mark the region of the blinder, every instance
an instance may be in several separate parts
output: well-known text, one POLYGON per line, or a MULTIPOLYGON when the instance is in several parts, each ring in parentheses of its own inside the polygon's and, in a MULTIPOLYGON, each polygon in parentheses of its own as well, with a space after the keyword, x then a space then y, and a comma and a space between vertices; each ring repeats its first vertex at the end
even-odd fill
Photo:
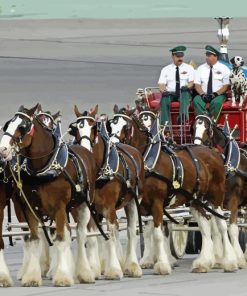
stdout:
POLYGON ((106 121, 106 128, 109 134, 111 134, 112 131, 111 124, 113 122, 112 118, 111 120, 106 121))
POLYGON ((28 120, 23 119, 23 124, 19 125, 18 129, 19 129, 21 136, 22 137, 26 136, 24 135, 26 134, 30 131, 32 123, 31 121, 26 121, 28 120))
MULTIPOLYGON (((21 138, 23 138, 30 130, 32 125, 32 121, 28 118, 24 118, 19 126, 17 127, 21 135, 20 139, 21 138)), ((16 116, 14 116, 14 117, 6 122, 3 128, 4 134, 8 135, 13 138, 14 138, 12 134, 7 133, 8 125, 16 119, 16 116)))
POLYGON ((69 127, 69 132, 68 132, 71 136, 76 137, 78 128, 77 129, 77 124, 78 123, 74 122, 70 124, 69 127))
POLYGON ((8 127, 10 123, 13 119, 11 119, 7 121, 4 125, 2 129, 5 133, 6 132, 8 127))

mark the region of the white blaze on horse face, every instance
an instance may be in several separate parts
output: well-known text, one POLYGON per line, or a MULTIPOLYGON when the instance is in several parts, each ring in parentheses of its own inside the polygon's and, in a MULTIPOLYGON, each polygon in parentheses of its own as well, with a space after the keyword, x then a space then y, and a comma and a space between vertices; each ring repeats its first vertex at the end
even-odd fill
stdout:
POLYGON ((118 116, 120 117, 115 118, 113 122, 112 122, 110 126, 111 126, 111 131, 112 135, 114 135, 120 137, 122 130, 125 125, 127 125, 127 121, 122 117, 118 116), (114 122, 115 121, 117 122, 114 122))
POLYGON ((44 117, 43 122, 47 127, 51 127, 52 123, 51 119, 48 117, 44 117))
POLYGON ((194 144, 195 144, 199 145, 203 143, 201 142, 203 141, 199 140, 203 138, 203 135, 206 130, 205 122, 203 120, 199 119, 196 121, 195 130, 195 137, 194 144))
POLYGON ((92 149, 90 139, 92 127, 93 126, 89 125, 88 121, 84 119, 84 120, 79 122, 77 125, 77 126, 79 133, 80 137, 83 137, 80 142, 80 145, 86 148, 90 151, 92 151, 92 149))
POLYGON ((19 125, 21 124, 22 120, 18 115, 12 122, 11 120, 5 132, 6 133, 8 134, 4 134, 0 142, 0 155, 6 159, 7 160, 11 160, 12 157, 10 141, 11 141, 12 137, 15 133, 19 125))
POLYGON ((141 119, 146 128, 150 131, 152 124, 152 119, 150 115, 146 115, 146 114, 142 116, 141 119))

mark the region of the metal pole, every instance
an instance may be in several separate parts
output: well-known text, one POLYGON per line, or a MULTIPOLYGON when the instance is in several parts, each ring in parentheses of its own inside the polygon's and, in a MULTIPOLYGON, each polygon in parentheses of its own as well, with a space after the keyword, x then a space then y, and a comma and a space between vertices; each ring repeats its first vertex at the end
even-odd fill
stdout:
POLYGON ((227 48, 227 44, 229 40, 229 30, 228 26, 231 18, 233 17, 216 17, 214 18, 218 21, 219 27, 217 35, 219 40, 220 46, 220 51, 221 55, 220 56, 220 60, 224 61, 228 63, 229 63, 229 60, 227 48))

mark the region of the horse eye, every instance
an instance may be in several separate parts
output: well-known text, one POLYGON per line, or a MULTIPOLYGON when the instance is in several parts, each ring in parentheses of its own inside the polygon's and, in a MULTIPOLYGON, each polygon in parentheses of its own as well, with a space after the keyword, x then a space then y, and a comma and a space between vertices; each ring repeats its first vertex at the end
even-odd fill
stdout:
POLYGON ((84 122, 82 120, 79 125, 80 128, 83 128, 84 126, 84 122))
POLYGON ((144 119, 142 120, 146 120, 144 121, 148 120, 148 116, 146 115, 144 115, 144 119))
POLYGON ((114 119, 113 122, 113 124, 117 124, 118 120, 119 119, 114 119))

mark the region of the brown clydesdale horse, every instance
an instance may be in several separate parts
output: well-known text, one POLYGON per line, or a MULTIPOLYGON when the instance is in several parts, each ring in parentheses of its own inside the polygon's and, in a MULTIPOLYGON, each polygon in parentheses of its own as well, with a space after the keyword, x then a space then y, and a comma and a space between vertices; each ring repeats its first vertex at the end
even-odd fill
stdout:
MULTIPOLYGON (((237 225, 238 211, 239 207, 247 205, 247 155, 245 150, 239 149, 237 148, 235 152, 232 152, 233 159, 239 157, 238 164, 234 172, 226 171, 227 176, 226 180, 226 184, 224 206, 227 209, 231 212, 229 231, 230 238, 238 260, 238 265, 240 269, 246 266, 246 261, 242 250, 239 243, 239 230, 237 225)), ((198 115, 195 120, 192 126, 192 136, 194 140, 194 143, 207 145, 214 148, 220 152, 224 153, 226 162, 228 158, 228 153, 232 150, 229 146, 231 139, 224 133, 222 129, 218 128, 212 119, 206 115, 198 115)), ((219 257, 221 256, 220 245, 217 249, 219 257)), ((246 253, 246 259, 247 257, 247 251, 246 253)))
POLYGON ((9 198, 10 198, 8 194, 7 195, 8 189, 8 187, 11 186, 9 183, 7 184, 8 179, 6 179, 6 172, 7 174, 6 166, 6 162, 1 159, 0 162, 0 172, 1 170, 0 177, 0 228, 0 287, 7 287, 12 286, 13 282, 4 257, 4 241, 2 235, 3 228, 4 214, 4 209, 7 204, 9 198))
MULTIPOLYGON (((179 187, 177 183, 173 185, 175 169, 174 162, 166 147, 162 148, 158 155, 157 161, 152 171, 147 171, 145 186, 146 196, 142 199, 141 206, 143 215, 152 215, 154 224, 154 242, 156 259, 157 261, 154 266, 155 273, 163 274, 170 273, 171 269, 163 245, 163 237, 161 229, 163 218, 163 207, 169 204, 169 196, 173 193, 176 197, 173 207, 187 203, 192 202, 191 212, 198 223, 202 236, 202 249, 198 258, 193 262, 192 267, 193 272, 207 272, 215 265, 215 258, 213 250, 213 243, 211 237, 211 229, 208 217, 202 208, 203 202, 207 202, 211 204, 217 215, 222 212, 221 208, 223 204, 225 193, 225 181, 224 164, 223 160, 219 154, 208 147, 196 146, 185 146, 175 150, 176 155, 182 164, 183 170, 183 180, 179 187)), ((114 119, 111 124, 112 134, 116 134, 118 138, 135 147, 143 154, 153 143, 149 136, 149 132, 135 115, 129 116, 129 110, 122 109, 122 111, 114 115, 114 119)), ((223 239, 223 259, 222 263, 223 267, 226 271, 233 271, 238 268, 236 256, 228 238, 226 221, 219 217, 215 217, 223 239)))
MULTIPOLYGON (((39 259, 40 255, 38 226, 41 221, 44 214, 56 222, 56 238, 53 246, 54 250, 51 265, 51 273, 54 285, 59 286, 68 286, 73 284, 75 279, 81 282, 94 282, 94 277, 87 259, 85 247, 86 235, 86 227, 90 217, 90 213, 87 205, 94 200, 94 190, 96 165, 92 154, 86 149, 77 145, 73 145, 68 149, 66 145, 60 139, 56 139, 50 130, 35 114, 38 105, 28 110, 22 106, 12 119, 6 123, 3 136, 0 143, 0 154, 4 159, 9 160, 13 158, 13 150, 23 161, 21 167, 22 186, 18 183, 21 193, 20 203, 21 201, 31 233, 29 243, 28 258, 22 274, 22 285, 27 286, 38 286, 42 283, 39 259), (77 234, 78 246, 77 266, 74 266, 74 261, 70 247, 70 233, 67 221, 67 209, 71 206, 76 207, 78 212, 77 234)), ((17 162, 17 172, 19 167, 17 162)))
MULTIPOLYGON (((0 183, 0 220, 1 228, 0 230, 2 234, 2 223, 4 216, 4 208, 7 202, 9 203, 11 197, 14 204, 15 212, 19 222, 26 222, 25 217, 18 201, 19 199, 19 195, 13 187, 11 183, 12 178, 6 162, 0 161, 1 180, 0 183)), ((41 272, 42 276, 45 276, 49 268, 49 246, 45 237, 43 234, 43 231, 40 231, 40 238, 44 240, 41 244, 40 262, 41 272)), ((9 286, 13 284, 13 282, 8 271, 3 255, 4 242, 2 238, 0 240, 1 259, 0 268, 0 286, 4 287, 9 286)), ((53 115, 48 111, 44 113, 40 104, 37 108, 38 116, 43 123, 53 130, 54 128, 55 121, 61 113, 59 111, 53 115)), ((17 278, 21 280, 24 269, 27 263, 28 253, 28 249, 29 245, 28 236, 24 236, 24 252, 23 263, 21 269, 19 270, 17 278)), ((28 229, 23 228, 24 231, 28 229)))
MULTIPOLYGON (((90 266, 95 276, 95 280, 99 278, 101 274, 101 270, 100 263, 98 246, 97 239, 94 235, 87 237, 87 255, 90 266)), ((50 111, 43 111, 40 103, 37 109, 37 116, 51 131, 55 132, 55 128, 57 127, 56 120, 61 116, 60 111, 52 115, 50 111)), ((44 238, 41 259, 41 266, 42 274, 45 275, 49 268, 49 259, 47 255, 49 255, 49 246, 42 232, 40 233, 41 239, 44 238)), ((98 229, 94 222, 94 219, 91 217, 87 227, 89 232, 97 232, 98 229)), ((78 220, 77 209, 73 207, 70 210, 70 214, 71 214, 76 224, 78 220)), ((51 269, 48 275, 50 275, 51 269)))
POLYGON ((77 117, 76 122, 71 125, 76 142, 92 151, 96 161, 98 169, 98 176, 96 184, 95 205, 97 213, 103 216, 106 220, 109 233, 109 239, 106 243, 106 255, 104 269, 104 274, 107 279, 115 279, 122 278, 123 274, 130 277, 139 277, 143 274, 138 262, 136 252, 136 224, 138 220, 137 209, 138 199, 143 198, 144 168, 142 157, 138 150, 130 146, 122 144, 116 145, 109 140, 104 122, 102 120, 100 131, 95 118, 99 106, 96 106, 89 111, 81 113, 76 106, 74 110, 77 117), (123 263, 123 272, 116 252, 117 226, 117 215, 116 210, 124 208, 126 212, 128 227, 128 240, 127 253, 123 263), (111 156, 115 148, 118 152, 114 155, 119 155, 118 165, 115 169, 110 165, 112 158, 108 156, 108 152, 111 156))

